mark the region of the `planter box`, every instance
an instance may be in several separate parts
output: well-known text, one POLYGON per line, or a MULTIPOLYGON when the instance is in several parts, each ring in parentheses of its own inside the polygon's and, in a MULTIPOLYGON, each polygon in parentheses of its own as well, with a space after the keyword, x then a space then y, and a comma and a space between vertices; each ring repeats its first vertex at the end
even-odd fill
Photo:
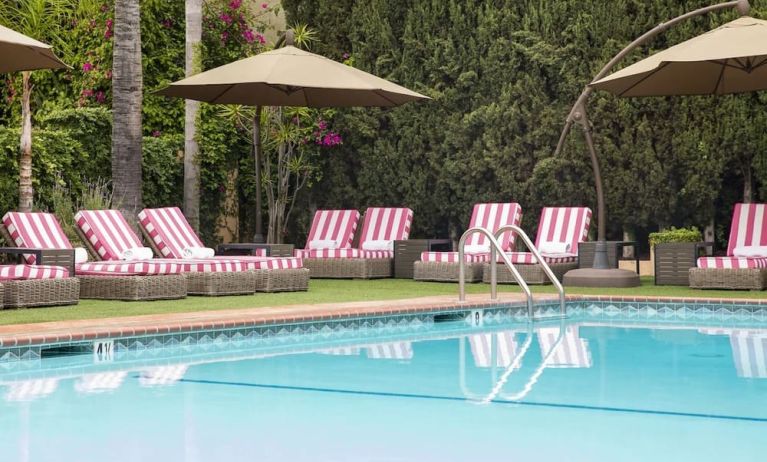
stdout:
POLYGON ((689 286, 689 269, 696 267, 696 261, 699 255, 699 251, 711 243, 699 243, 680 242, 676 243, 668 243, 656 244, 653 249, 654 255, 655 285, 672 285, 689 286))

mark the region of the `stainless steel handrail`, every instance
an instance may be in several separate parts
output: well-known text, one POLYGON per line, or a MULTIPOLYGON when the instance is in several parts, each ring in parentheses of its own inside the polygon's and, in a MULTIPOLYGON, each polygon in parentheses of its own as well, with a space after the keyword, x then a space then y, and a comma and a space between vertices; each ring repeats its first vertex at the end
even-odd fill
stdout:
POLYGON ((464 302, 466 297, 465 290, 465 241, 473 234, 480 233, 486 236, 490 242, 491 256, 491 263, 490 267, 491 273, 491 300, 497 300, 497 269, 495 263, 499 252, 504 263, 509 269, 517 282, 527 297, 528 314, 532 320, 534 314, 532 292, 504 251, 497 239, 487 228, 475 227, 466 231, 462 236, 459 242, 458 250, 459 268, 459 301, 464 302))
MULTIPOLYGON (((516 233, 523 241, 528 249, 534 256, 548 278, 557 289, 559 294, 561 315, 565 316, 566 312, 564 288, 538 250, 523 230, 519 227, 515 225, 505 225, 496 230, 494 237, 496 241, 505 233, 511 231, 516 233)), ((491 247, 491 260, 490 262, 491 276, 495 276, 496 268, 495 248, 491 247)), ((519 272, 512 271, 516 279, 519 272)), ((532 318, 532 311, 530 315, 532 318)))

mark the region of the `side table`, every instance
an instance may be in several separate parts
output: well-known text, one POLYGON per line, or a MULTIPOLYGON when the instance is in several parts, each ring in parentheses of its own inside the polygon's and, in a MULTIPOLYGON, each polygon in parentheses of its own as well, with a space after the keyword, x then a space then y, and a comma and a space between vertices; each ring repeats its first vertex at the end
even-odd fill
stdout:
POLYGON ((448 251, 452 250, 452 241, 449 239, 411 239, 407 240, 394 240, 394 278, 398 278, 413 279, 413 266, 414 262, 419 260, 422 252, 427 251, 448 251))
POLYGON ((656 244, 653 249, 654 255, 654 263, 655 285, 678 285, 689 286, 689 269, 696 267, 700 251, 709 247, 713 250, 714 242, 677 242, 675 243, 666 243, 656 244))
MULTIPOLYGON (((623 247, 633 247, 637 274, 640 272, 640 266, 636 241, 606 241, 608 257, 608 266, 615 268, 619 267, 619 261, 623 252, 623 247)), ((596 242, 591 241, 589 242, 582 242, 578 244, 578 268, 592 268, 596 246, 596 242)))
POLYGON ((217 247, 217 255, 229 255, 233 256, 240 255, 253 255, 255 250, 260 249, 266 249, 266 255, 272 257, 293 257, 294 244, 266 244, 244 243, 235 243, 233 244, 222 244, 217 247))

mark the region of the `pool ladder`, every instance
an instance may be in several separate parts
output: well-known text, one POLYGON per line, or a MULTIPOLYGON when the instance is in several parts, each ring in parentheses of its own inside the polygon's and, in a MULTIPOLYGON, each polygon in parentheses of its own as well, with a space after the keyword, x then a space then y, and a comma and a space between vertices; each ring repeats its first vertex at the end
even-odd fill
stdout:
POLYGON ((565 298, 564 288, 538 250, 523 230, 515 225, 506 225, 496 230, 495 235, 487 229, 482 227, 471 228, 464 233, 460 239, 458 248, 459 272, 459 301, 464 302, 466 298, 465 289, 465 243, 472 234, 479 233, 485 235, 490 242, 490 280, 491 300, 497 300, 497 259, 499 255, 505 265, 510 271, 515 281, 522 289, 526 296, 528 312, 528 316, 533 320, 534 314, 533 296, 529 287, 504 251, 498 240, 506 232, 516 233, 522 240, 528 249, 534 256, 548 278, 557 289, 559 294, 560 308, 562 317, 566 315, 565 298))

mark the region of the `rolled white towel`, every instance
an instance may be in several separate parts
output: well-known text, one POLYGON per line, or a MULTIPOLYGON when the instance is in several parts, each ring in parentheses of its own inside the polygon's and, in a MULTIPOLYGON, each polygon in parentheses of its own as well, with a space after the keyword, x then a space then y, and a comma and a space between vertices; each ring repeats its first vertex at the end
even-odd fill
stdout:
POLYGON ((571 244, 563 242, 544 242, 539 245, 538 249, 541 254, 566 254, 570 253, 571 244))
POLYGON ((215 253, 214 249, 205 247, 187 247, 182 250, 182 257, 185 259, 209 259, 214 257, 215 253))
POLYGON ((74 250, 75 264, 79 264, 87 262, 89 257, 88 258, 88 253, 86 249, 82 247, 75 247, 74 250))
POLYGON ((139 247, 135 248, 130 248, 123 251, 121 256, 121 260, 129 261, 142 260, 148 260, 153 258, 153 253, 152 249, 145 247, 139 247))
POLYGON ((767 246, 740 246, 734 248, 733 253, 734 257, 767 257, 767 246))
POLYGON ((468 244, 464 246, 464 252, 467 254, 482 254, 490 252, 490 244, 468 244))
POLYGON ((393 251, 393 240, 367 240, 362 245, 362 249, 372 251, 393 251))
POLYGON ((326 249, 335 249, 339 248, 339 243, 335 240, 330 239, 328 240, 313 240, 309 242, 308 248, 313 250, 326 249))

